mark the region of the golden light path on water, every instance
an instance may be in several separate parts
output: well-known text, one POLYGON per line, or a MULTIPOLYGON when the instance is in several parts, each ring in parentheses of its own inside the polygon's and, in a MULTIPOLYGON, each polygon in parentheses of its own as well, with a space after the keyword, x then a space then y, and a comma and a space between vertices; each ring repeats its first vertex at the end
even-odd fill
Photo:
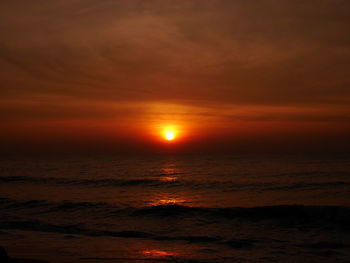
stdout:
MULTIPOLYGON (((159 178, 160 181, 172 183, 172 182, 176 183, 180 178, 179 178, 184 172, 176 167, 176 163, 169 161, 160 169, 161 175, 159 178)), ((142 255, 151 260, 152 259, 160 260, 164 259, 165 260, 171 258, 180 256, 180 252, 171 251, 167 249, 159 248, 149 248, 141 251, 142 255)), ((173 193, 160 193, 155 195, 152 202, 149 204, 153 206, 166 205, 170 205, 181 204, 187 201, 178 195, 173 193)))
POLYGON ((166 251, 154 249, 150 250, 145 250, 141 252, 146 256, 156 258, 171 256, 174 256, 178 254, 174 252, 172 252, 166 251))
MULTIPOLYGON (((186 203, 187 203, 187 201, 183 194, 171 192, 161 192, 163 193, 158 193, 154 196, 152 201, 151 201, 150 205, 154 206, 163 205, 176 205, 174 204, 180 205, 186 203)), ((170 161, 165 164, 163 168, 161 168, 161 175, 158 180, 165 182, 170 183, 175 183, 180 180, 180 176, 184 176, 184 172, 176 167, 176 163, 170 161)))

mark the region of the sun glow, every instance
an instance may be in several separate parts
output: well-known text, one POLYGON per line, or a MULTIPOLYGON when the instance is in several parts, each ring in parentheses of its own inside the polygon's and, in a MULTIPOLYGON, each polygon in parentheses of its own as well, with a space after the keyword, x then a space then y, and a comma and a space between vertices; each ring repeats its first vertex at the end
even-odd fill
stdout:
POLYGON ((182 140, 183 134, 183 128, 180 126, 176 124, 172 124, 168 125, 160 125, 154 129, 156 137, 164 142, 164 141, 170 143, 180 140, 180 136, 182 140))
POLYGON ((175 126, 168 126, 164 128, 162 134, 163 138, 168 141, 172 141, 176 139, 177 135, 178 132, 176 128, 173 127, 175 126))
POLYGON ((175 139, 176 135, 175 131, 171 130, 167 130, 166 132, 165 130, 164 136, 166 140, 171 141, 175 139))

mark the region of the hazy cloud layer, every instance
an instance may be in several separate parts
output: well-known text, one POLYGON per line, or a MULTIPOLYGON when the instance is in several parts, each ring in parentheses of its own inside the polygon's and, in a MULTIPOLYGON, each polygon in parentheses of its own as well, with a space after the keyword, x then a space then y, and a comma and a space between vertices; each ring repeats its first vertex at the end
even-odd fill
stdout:
POLYGON ((318 0, 314 1, 296 0, 188 0, 184 1, 162 0, 58 0, 5 0, 0 3, 0 39, 1 117, 5 122, 50 119, 116 119, 128 116, 135 118, 147 118, 147 107, 159 103, 177 104, 188 110, 184 115, 195 115, 198 120, 206 114, 228 123, 240 120, 326 121, 349 122, 350 85, 350 15, 350 2, 346 0, 318 0), (202 109, 193 111, 192 106, 202 109))

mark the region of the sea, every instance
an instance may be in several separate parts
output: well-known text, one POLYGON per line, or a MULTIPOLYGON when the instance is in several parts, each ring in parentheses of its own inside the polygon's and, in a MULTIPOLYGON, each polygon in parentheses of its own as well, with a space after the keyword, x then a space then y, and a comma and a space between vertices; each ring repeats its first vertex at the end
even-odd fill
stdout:
POLYGON ((234 155, 137 155, 80 156, 0 157, 0 246, 5 247, 10 257, 39 259, 57 263, 146 262, 218 263, 235 262, 288 262, 315 263, 350 262, 350 156, 342 154, 323 155, 313 154, 238 154, 234 155))

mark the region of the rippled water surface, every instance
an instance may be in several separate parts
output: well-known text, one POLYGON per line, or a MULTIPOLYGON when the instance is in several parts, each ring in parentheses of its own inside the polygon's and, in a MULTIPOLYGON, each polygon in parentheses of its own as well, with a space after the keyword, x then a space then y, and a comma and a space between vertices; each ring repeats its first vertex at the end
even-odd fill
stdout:
POLYGON ((348 262, 350 258, 349 224, 350 220, 350 158, 346 156, 270 155, 265 156, 238 155, 230 156, 129 156, 45 158, 29 159, 24 158, 0 159, 0 240, 13 256, 47 259, 53 262, 102 262, 106 261, 133 262, 137 261, 156 262, 348 262))

